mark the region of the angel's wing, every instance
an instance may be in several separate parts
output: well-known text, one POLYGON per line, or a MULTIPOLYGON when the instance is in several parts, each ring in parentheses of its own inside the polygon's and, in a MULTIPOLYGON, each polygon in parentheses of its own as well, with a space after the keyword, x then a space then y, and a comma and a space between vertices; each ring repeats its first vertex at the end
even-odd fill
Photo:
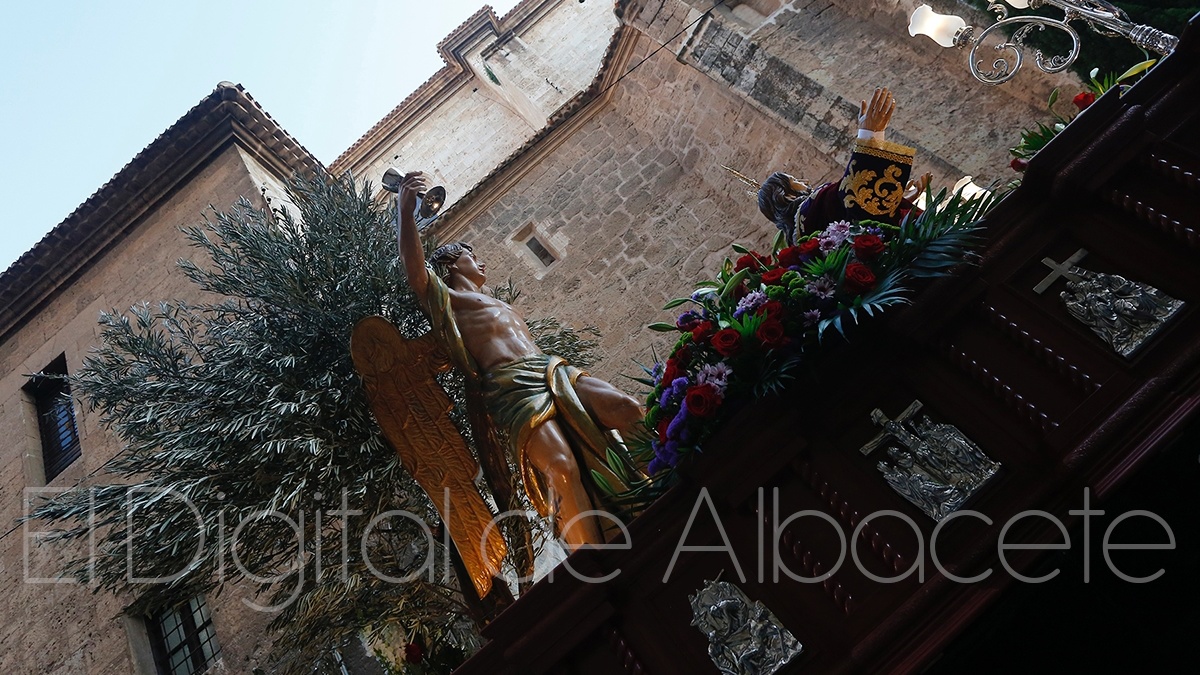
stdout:
POLYGON ((489 527, 493 515, 473 482, 479 467, 448 415, 453 405, 434 377, 435 371, 444 368, 445 356, 430 333, 412 341, 405 338, 383 317, 374 316, 363 319, 355 326, 351 339, 351 353, 356 369, 363 379, 372 410, 385 437, 397 451, 402 464, 429 496, 445 523, 480 598, 487 595, 508 549, 497 527, 489 527))

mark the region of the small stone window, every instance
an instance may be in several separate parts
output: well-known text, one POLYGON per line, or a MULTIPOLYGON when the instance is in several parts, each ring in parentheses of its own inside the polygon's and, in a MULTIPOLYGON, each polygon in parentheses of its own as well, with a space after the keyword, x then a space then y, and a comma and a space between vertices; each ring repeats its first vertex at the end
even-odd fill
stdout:
POLYGON ((554 241, 532 223, 528 223, 515 232, 509 240, 509 244, 514 250, 535 272, 538 277, 557 262, 562 259, 561 246, 564 242, 554 241))
POLYGON ((65 354, 58 357, 39 373, 31 377, 30 382, 23 388, 33 399, 37 415, 44 467, 44 478, 47 483, 58 475, 82 455, 69 385, 65 378, 67 374, 65 354))
POLYGON ((202 596, 196 596, 180 607, 159 612, 145 619, 147 631, 153 651, 158 675, 193 675, 206 672, 221 653, 217 643, 211 615, 202 596))
POLYGON ((557 259, 536 236, 531 235, 529 239, 525 242, 528 249, 547 267, 553 264, 557 259))

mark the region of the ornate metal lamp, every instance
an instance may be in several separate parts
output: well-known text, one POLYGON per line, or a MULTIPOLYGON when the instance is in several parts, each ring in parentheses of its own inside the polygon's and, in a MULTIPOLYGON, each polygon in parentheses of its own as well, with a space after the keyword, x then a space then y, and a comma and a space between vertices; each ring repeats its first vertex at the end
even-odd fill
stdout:
MULTIPOLYGON (((436 186, 423 193, 418 193, 417 205, 413 215, 418 224, 431 220, 440 210, 444 204, 447 194, 445 188, 441 186, 436 186)), ((389 192, 398 193, 404 173, 393 167, 389 167, 385 172, 381 180, 382 187, 389 192)))
POLYGON ((1080 46, 1079 35, 1069 22, 1080 19, 1100 34, 1113 37, 1125 37, 1138 46, 1162 55, 1170 54, 1180 42, 1178 38, 1149 26, 1132 23, 1123 10, 1101 0, 1003 0, 1015 9, 1037 9, 1048 4, 1065 12, 1062 20, 1028 15, 1008 17, 1008 8, 998 2, 990 2, 987 8, 997 14, 997 22, 979 32, 958 16, 937 14, 927 5, 920 5, 910 18, 909 31, 911 36, 926 35, 944 47, 971 48, 968 56, 970 71, 974 77, 985 84, 996 85, 1012 79, 1023 64, 1025 40, 1034 29, 1044 30, 1048 27, 1063 31, 1070 37, 1072 45, 1068 54, 1047 57, 1041 50, 1033 49, 1033 59, 1041 71, 1055 73, 1067 69, 1079 55, 1080 46), (977 58, 977 51, 994 32, 1002 36, 1011 28, 1011 36, 993 47, 998 52, 1009 52, 996 57, 989 70, 984 68, 982 59, 977 58))

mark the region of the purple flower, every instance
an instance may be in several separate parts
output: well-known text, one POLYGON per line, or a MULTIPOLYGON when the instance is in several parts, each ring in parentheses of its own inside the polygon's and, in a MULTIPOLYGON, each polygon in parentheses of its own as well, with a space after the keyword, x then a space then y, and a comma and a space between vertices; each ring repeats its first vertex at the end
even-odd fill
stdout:
POLYGON ((703 384, 708 383, 714 385, 723 394, 726 388, 729 376, 733 373, 730 366, 724 362, 720 362, 715 364, 707 364, 701 368, 697 376, 697 384, 703 384))
POLYGON ((687 378, 681 376, 672 381, 672 393, 673 397, 682 398, 690 384, 687 378))
POLYGON ((686 400, 681 403, 679 411, 669 424, 667 430, 668 443, 672 440, 679 440, 686 426, 688 415, 686 400))
POLYGON ((836 287, 836 282, 826 274, 806 285, 806 290, 812 295, 820 299, 827 299, 833 297, 836 287))
POLYGON ((734 317, 738 318, 747 313, 753 311, 766 302, 768 298, 763 291, 753 291, 745 296, 739 301, 734 313, 734 317))
POLYGON ((817 325, 821 318, 821 312, 817 309, 811 309, 803 312, 802 315, 805 327, 809 327, 817 325))
POLYGON ((676 324, 677 328, 684 331, 691 331, 702 319, 701 315, 694 311, 689 310, 678 317, 676 324))
POLYGON ((835 221, 825 228, 824 232, 825 236, 836 237, 844 240, 849 234, 851 227, 850 221, 842 220, 840 221, 835 221))
POLYGON ((665 469, 676 466, 678 459, 678 443, 673 441, 669 441, 663 444, 654 443, 655 456, 651 461, 648 467, 649 473, 653 475, 665 469))
POLYGON ((654 384, 654 387, 658 385, 662 376, 664 368, 665 367, 663 362, 656 362, 653 367, 650 374, 650 378, 654 384))
POLYGON ((842 220, 832 223, 822 232, 818 239, 820 248, 822 252, 828 252, 840 246, 846 239, 849 235, 851 227, 850 222, 842 220))
POLYGON ((660 407, 666 409, 672 407, 674 403, 681 401, 685 394, 689 383, 687 377, 678 377, 673 381, 669 387, 664 387, 659 401, 660 407))

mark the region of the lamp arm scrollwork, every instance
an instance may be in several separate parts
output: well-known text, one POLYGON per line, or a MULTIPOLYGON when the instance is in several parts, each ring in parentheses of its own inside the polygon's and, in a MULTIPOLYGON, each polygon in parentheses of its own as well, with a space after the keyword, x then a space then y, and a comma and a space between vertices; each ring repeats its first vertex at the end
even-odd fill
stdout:
POLYGON ((1063 23, 1076 19, 1081 19, 1098 32, 1105 35, 1125 37, 1138 46, 1165 56, 1171 53, 1178 46, 1179 38, 1149 26, 1133 23, 1123 10, 1103 0, 1031 0, 1030 7, 1034 9, 1048 4, 1065 12, 1063 23))
POLYGON ((1043 72, 1054 73, 1067 69, 1078 56, 1081 47, 1079 37, 1075 30, 1064 21, 1032 16, 1018 16, 1001 20, 974 36, 973 44, 968 57, 971 74, 983 83, 994 85, 1009 81, 1014 77, 1023 63, 1025 40, 1033 29, 1044 30, 1048 27, 1064 31, 1071 39, 1071 48, 1069 54, 1046 57, 1038 48, 1033 51, 1035 63, 1043 72), (1007 55, 998 56, 992 63, 992 68, 984 70, 982 59, 978 58, 978 51, 989 34, 1009 29, 1016 27, 1009 39, 995 46, 994 51, 1011 53, 1012 63, 1007 55))
POLYGON ((1124 11, 1104 0, 1003 0, 1016 9, 1038 9, 1049 5, 1065 13, 1061 19, 1036 15, 1010 16, 1009 8, 998 0, 989 0, 988 11, 995 13, 997 22, 981 31, 958 16, 937 14, 927 5, 921 5, 911 15, 908 29, 911 35, 926 35, 944 47, 969 48, 968 64, 973 77, 989 85, 1001 84, 1014 78, 1024 61, 1025 41, 1035 29, 1039 31, 1051 28, 1063 31, 1071 40, 1070 51, 1064 55, 1047 56, 1037 49, 1031 47, 1034 59, 1040 69, 1048 74, 1060 72, 1073 65, 1080 52, 1080 37, 1070 22, 1082 21, 1095 31, 1106 36, 1125 37, 1141 48, 1166 56, 1178 47, 1179 38, 1149 26, 1132 23, 1124 11), (992 47, 998 53, 987 69, 979 56, 982 47, 989 37, 1000 42, 992 47))

